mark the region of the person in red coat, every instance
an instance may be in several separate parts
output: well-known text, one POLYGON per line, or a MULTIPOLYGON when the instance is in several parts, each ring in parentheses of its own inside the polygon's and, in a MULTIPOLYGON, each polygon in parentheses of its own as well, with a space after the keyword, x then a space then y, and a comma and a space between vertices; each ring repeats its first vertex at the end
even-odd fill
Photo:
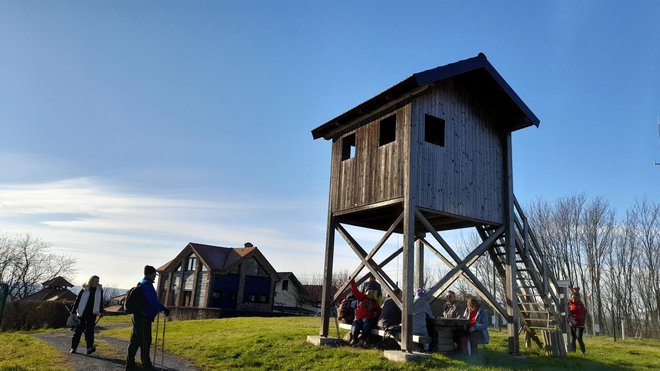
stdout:
POLYGON ((368 339, 375 322, 379 317, 381 309, 376 297, 377 293, 376 290, 369 289, 364 292, 360 292, 354 280, 350 280, 350 284, 353 295, 358 303, 355 311, 355 315, 351 332, 352 336, 350 344, 353 345, 364 345, 368 339))
POLYGON ((585 354, 585 346, 583 340, 583 335, 585 327, 586 313, 585 307, 580 298, 579 288, 571 288, 571 294, 568 305, 570 316, 568 322, 571 332, 573 352, 576 350, 576 339, 579 344, 581 352, 585 354))

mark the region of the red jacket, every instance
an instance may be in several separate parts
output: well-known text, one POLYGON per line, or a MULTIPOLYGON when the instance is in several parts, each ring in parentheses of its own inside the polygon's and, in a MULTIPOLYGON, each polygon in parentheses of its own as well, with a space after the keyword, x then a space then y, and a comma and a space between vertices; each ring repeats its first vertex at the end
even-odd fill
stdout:
POLYGON ((586 310, 584 304, 580 301, 574 301, 570 300, 568 305, 570 316, 575 319, 575 323, 569 322, 569 326, 576 327, 584 327, 585 325, 586 310))
POLYGON ((369 299, 366 294, 360 291, 357 286, 352 279, 350 283, 353 296, 359 301, 355 310, 355 319, 362 319, 375 320, 379 318, 380 313, 381 309, 379 304, 377 300, 373 299, 369 299))

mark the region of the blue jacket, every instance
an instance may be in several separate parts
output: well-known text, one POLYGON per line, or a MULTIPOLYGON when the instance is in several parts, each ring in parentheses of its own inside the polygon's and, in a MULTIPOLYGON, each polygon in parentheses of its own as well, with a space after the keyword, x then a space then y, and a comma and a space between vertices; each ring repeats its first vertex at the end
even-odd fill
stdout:
POLYGON ((166 309, 159 301, 151 279, 144 277, 139 283, 142 287, 142 291, 146 300, 146 304, 145 309, 142 314, 146 317, 153 319, 160 312, 166 309))
MULTIPOLYGON (((480 331, 483 336, 483 343, 485 344, 489 343, 489 336, 488 327, 490 323, 489 314, 487 310, 479 307, 476 318, 476 323, 474 327, 474 331, 480 331)), ((470 310, 467 307, 464 314, 464 317, 469 319, 470 310)))

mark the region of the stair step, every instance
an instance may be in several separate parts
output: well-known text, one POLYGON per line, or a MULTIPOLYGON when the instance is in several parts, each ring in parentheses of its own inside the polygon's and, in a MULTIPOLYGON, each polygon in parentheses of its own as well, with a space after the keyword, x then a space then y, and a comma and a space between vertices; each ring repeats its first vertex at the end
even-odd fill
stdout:
POLYGON ((528 328, 538 330, 552 331, 556 329, 555 327, 546 327, 532 326, 528 326, 528 328))
POLYGON ((551 314, 547 311, 541 310, 520 310, 521 313, 534 313, 551 314))

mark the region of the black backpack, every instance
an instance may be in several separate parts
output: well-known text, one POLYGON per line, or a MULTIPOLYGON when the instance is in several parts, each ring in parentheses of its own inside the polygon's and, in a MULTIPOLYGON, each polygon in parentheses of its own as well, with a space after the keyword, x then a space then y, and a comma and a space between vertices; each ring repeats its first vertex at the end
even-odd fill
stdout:
POLYGON ((138 285, 128 290, 124 303, 124 312, 127 314, 138 314, 142 313, 146 305, 146 301, 141 284, 138 285))
POLYGON ((345 298, 340 304, 338 311, 338 317, 343 323, 352 324, 354 319, 354 310, 355 312, 354 306, 355 300, 352 298, 345 298))

